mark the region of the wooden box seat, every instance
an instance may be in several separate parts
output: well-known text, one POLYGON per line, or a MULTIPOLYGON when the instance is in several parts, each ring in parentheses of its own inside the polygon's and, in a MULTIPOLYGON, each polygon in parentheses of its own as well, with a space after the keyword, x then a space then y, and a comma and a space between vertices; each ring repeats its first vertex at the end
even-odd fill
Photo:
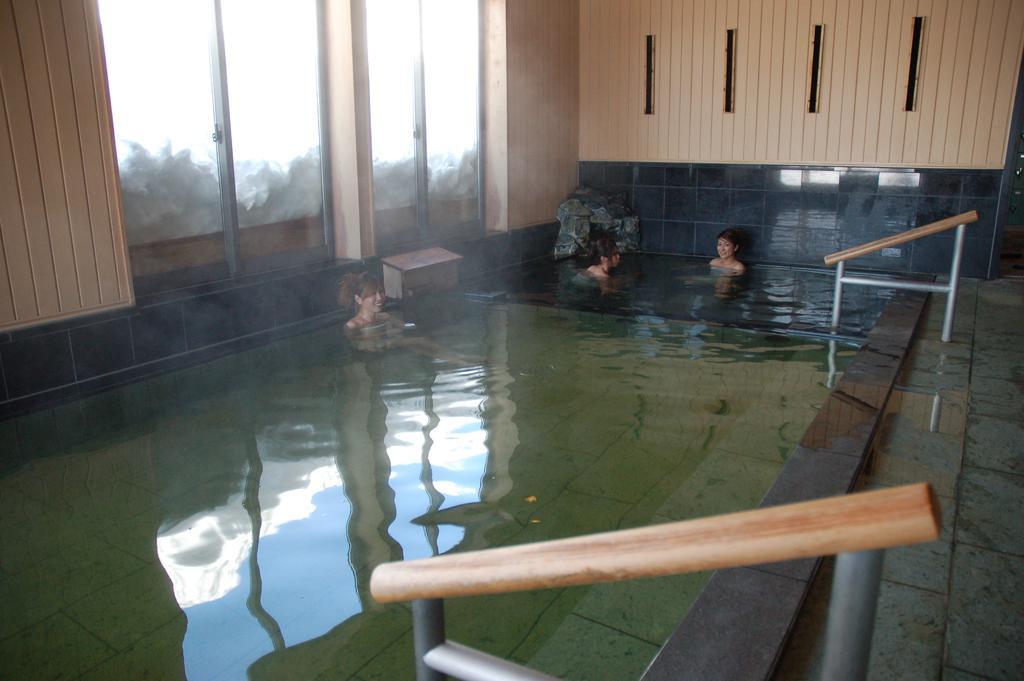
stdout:
POLYGON ((449 289, 455 286, 458 280, 458 265, 463 257, 442 248, 437 247, 428 249, 382 258, 384 286, 387 297, 397 299, 412 297, 428 291, 437 291, 449 289))

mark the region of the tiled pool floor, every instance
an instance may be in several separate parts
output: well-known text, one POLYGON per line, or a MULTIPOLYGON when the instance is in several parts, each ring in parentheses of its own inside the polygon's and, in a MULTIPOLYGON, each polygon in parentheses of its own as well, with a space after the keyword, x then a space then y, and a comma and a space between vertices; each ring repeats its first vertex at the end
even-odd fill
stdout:
MULTIPOLYGON (((873 465, 861 483, 868 489, 924 480, 933 484, 943 509, 943 534, 938 542, 889 551, 886 558, 868 678, 877 680, 966 681, 970 679, 1013 681, 1024 677, 1024 475, 1024 280, 1003 280, 991 282, 966 281, 959 300, 954 342, 941 344, 942 298, 933 297, 888 407, 876 444, 873 465)), ((825 562, 774 679, 789 681, 819 678, 822 634, 831 577, 831 563, 825 562)))
MULTIPOLYGON (((98 401, 36 415, 17 424, 36 451, 24 465, 0 476, 0 679, 316 679, 411 679, 410 615, 406 606, 379 606, 366 593, 369 571, 380 562, 489 545, 529 542, 752 508, 763 497, 822 402, 828 400, 829 348, 803 338, 772 336, 651 319, 638 320, 546 307, 473 304, 463 328, 441 326, 433 336, 447 350, 488 359, 485 366, 466 366, 409 353, 357 356, 346 362, 339 329, 328 329, 103 394, 98 401)), ((447 606, 451 638, 571 679, 637 678, 700 590, 707 574, 610 585, 453 600, 447 606)), ((856 352, 839 348, 840 371, 856 352)))

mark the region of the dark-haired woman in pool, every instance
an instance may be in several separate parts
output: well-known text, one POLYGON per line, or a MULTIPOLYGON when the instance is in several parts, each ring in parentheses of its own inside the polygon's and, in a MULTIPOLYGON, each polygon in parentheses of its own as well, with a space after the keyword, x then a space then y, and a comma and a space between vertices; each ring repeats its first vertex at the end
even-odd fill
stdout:
POLYGON ((416 335, 412 323, 405 323, 401 317, 383 311, 386 298, 383 283, 379 278, 365 272, 358 274, 349 274, 343 277, 339 290, 339 302, 343 307, 355 307, 355 315, 345 323, 345 332, 356 349, 365 352, 378 352, 398 348, 407 348, 429 357, 462 365, 480 364, 481 359, 446 350, 429 338, 416 335))
POLYGON ((728 228, 719 233, 716 246, 719 257, 712 259, 709 264, 713 268, 724 270, 732 274, 741 274, 745 272, 746 267, 736 256, 741 247, 743 236, 741 232, 734 228, 728 228))
POLYGON ((590 264, 588 268, 577 274, 575 278, 576 283, 583 285, 598 285, 602 294, 613 292, 617 289, 617 281, 613 274, 614 269, 621 263, 620 251, 614 239, 606 235, 601 235, 591 241, 589 253, 590 264))

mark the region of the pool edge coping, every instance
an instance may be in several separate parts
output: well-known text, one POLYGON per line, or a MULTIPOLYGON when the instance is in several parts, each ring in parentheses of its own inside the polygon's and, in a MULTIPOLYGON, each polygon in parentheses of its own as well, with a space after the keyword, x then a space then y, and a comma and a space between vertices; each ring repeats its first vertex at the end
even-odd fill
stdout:
MULTIPOLYGON (((822 560, 821 558, 716 570, 682 620, 657 653, 641 677, 642 681, 693 678, 709 681, 762 680, 772 677, 822 560)), ((822 405, 760 504, 760 508, 849 493, 854 487, 864 467, 887 402, 923 314, 927 294, 898 291, 884 309, 860 349, 822 405)))

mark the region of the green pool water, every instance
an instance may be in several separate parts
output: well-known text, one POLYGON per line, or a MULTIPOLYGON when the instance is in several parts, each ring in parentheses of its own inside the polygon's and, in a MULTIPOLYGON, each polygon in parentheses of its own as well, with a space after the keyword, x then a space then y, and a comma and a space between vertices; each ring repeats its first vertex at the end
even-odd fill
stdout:
MULTIPOLYGON (((0 679, 412 679, 411 619, 407 605, 376 605, 367 591, 370 573, 381 562, 551 539, 746 509, 757 505, 828 392, 829 347, 815 341, 643 317, 625 317, 525 305, 464 303, 423 313, 405 335, 419 340, 378 352, 353 351, 337 325, 3 424, 37 444, 38 454, 0 480, 0 679)), ((701 574, 607 585, 450 600, 446 604, 449 637, 566 679, 637 679, 709 577, 701 574)), ((840 370, 856 350, 842 346, 834 360, 840 370)))

